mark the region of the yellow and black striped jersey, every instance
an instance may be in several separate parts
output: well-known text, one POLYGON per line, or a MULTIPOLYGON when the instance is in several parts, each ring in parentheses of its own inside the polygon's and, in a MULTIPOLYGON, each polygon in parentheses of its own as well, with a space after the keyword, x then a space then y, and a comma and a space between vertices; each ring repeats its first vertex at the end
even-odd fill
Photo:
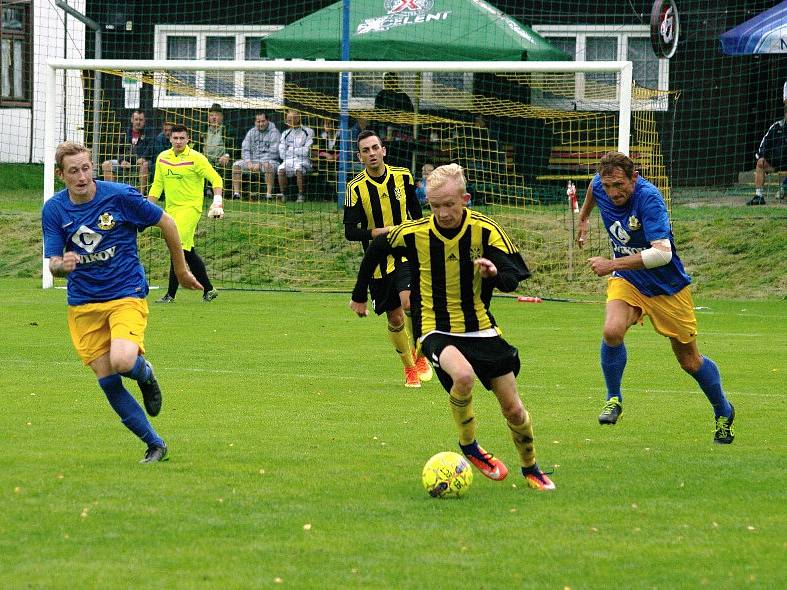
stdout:
POLYGON ((410 262, 411 276, 411 306, 414 336, 419 337, 435 330, 455 334, 471 333, 497 327, 489 308, 492 290, 513 291, 520 282, 531 274, 516 247, 505 232, 493 219, 476 211, 466 209, 462 225, 454 231, 437 228, 434 216, 404 223, 392 229, 388 235, 375 240, 364 258, 353 295, 354 300, 361 301, 370 275, 370 266, 376 258, 390 253, 406 255, 410 262), (496 265, 499 274, 491 279, 483 279, 474 261, 481 257, 488 258, 496 265))
MULTIPOLYGON (((354 177, 347 185, 344 207, 345 234, 348 239, 361 241, 365 250, 371 238, 371 229, 395 226, 409 219, 417 219, 421 217, 421 209, 416 195, 413 176, 407 168, 386 165, 385 175, 377 179, 373 178, 365 169, 354 177)), ((394 271, 395 257, 389 257, 388 261, 375 271, 375 278, 379 278, 394 271)))

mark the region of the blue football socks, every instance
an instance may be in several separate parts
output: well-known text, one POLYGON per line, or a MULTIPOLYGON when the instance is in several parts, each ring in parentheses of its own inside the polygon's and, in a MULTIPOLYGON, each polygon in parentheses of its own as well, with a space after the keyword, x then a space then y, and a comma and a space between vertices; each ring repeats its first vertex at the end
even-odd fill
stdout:
POLYGON ((614 348, 610 346, 602 339, 600 355, 601 366, 607 389, 607 399, 617 396, 622 404, 623 398, 621 391, 621 385, 622 377, 627 361, 627 352, 624 342, 614 348))
POLYGON ((122 373, 122 376, 133 379, 137 381, 146 382, 150 379, 152 371, 146 362, 143 356, 138 355, 134 365, 131 370, 125 373, 122 373))
POLYGON ((154 430, 141 407, 130 393, 124 388, 120 374, 114 374, 98 379, 99 387, 104 391, 111 406, 119 416, 123 424, 149 446, 154 445, 163 446, 164 442, 154 430))
POLYGON ((721 384, 721 380, 720 373, 716 364, 704 355, 702 364, 697 372, 691 375, 698 383, 713 407, 716 417, 723 416, 730 417, 732 412, 731 406, 725 396, 721 384))

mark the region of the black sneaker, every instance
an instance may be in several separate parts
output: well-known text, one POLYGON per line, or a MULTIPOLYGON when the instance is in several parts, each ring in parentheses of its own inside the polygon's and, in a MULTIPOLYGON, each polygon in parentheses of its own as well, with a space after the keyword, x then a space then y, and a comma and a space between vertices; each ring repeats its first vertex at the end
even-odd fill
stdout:
POLYGON ((714 443, 719 444, 731 444, 734 439, 734 434, 733 423, 735 416, 734 406, 730 402, 731 412, 730 417, 722 416, 717 416, 715 420, 715 424, 714 443))
POLYGON ((612 425, 616 424, 617 421, 622 413, 622 406, 619 397, 616 396, 611 398, 607 401, 598 418, 599 423, 603 425, 605 424, 612 425))
POLYGON ((155 303, 166 304, 170 303, 174 301, 174 297, 168 294, 166 294, 159 299, 155 301, 155 303))
POLYGON ((217 289, 213 289, 209 291, 208 291, 203 294, 203 301, 205 302, 209 302, 217 298, 219 294, 219 293, 217 289))
POLYGON ((766 202, 763 196, 756 195, 749 201, 745 204, 748 206, 764 205, 767 203, 766 202))
POLYGON ((162 394, 151 364, 146 358, 145 362, 151 371, 151 375, 148 381, 137 381, 142 394, 145 408, 149 416, 153 417, 157 416, 160 412, 162 404, 162 394))
POLYGON ((166 445, 161 446, 155 445, 150 445, 146 451, 145 456, 139 463, 151 463, 167 461, 168 459, 168 449, 166 445))

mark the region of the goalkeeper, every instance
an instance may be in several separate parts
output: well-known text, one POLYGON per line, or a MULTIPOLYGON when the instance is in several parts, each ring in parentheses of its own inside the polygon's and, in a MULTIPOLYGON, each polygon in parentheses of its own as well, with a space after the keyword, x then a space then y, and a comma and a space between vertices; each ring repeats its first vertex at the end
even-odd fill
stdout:
MULTIPOLYGON (((205 180, 209 181, 213 189, 213 201, 208 213, 208 217, 220 219, 224 216, 222 194, 222 179, 208 161, 206 157, 188 146, 189 137, 187 128, 180 123, 172 126, 170 140, 173 147, 159 154, 156 164, 154 180, 148 198, 152 202, 156 202, 163 192, 166 196, 164 209, 175 219, 187 264, 192 273, 203 286, 203 300, 208 303, 218 296, 218 291, 213 286, 207 274, 205 264, 194 249, 194 235, 202 213, 204 186, 205 180)), ((156 303, 171 303, 175 298, 178 287, 178 280, 171 260, 167 293, 156 303)))

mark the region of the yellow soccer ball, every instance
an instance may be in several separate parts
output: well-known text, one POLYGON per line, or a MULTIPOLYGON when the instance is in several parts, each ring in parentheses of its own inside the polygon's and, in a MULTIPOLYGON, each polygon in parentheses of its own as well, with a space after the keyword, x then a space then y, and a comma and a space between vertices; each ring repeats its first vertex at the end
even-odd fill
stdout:
POLYGON ((440 452, 431 457, 426 463, 422 472, 422 482, 425 489, 430 496, 438 498, 461 497, 466 494, 473 480, 473 473, 470 463, 462 456, 453 452, 440 452))

